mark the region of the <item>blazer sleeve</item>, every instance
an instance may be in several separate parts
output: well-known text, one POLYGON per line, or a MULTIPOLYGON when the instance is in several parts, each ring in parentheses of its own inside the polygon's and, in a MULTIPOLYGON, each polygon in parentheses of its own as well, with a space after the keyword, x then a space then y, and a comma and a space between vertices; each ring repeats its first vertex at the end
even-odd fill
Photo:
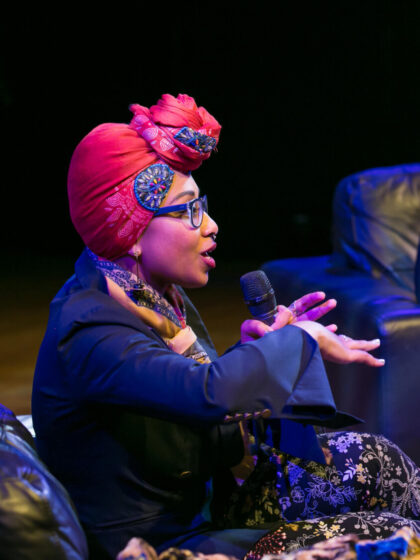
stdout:
POLYGON ((269 408, 274 418, 280 418, 286 410, 287 418, 297 416, 301 405, 311 417, 335 415, 335 406, 317 343, 302 330, 293 326, 287 326, 252 342, 241 345, 208 364, 201 364, 177 354, 168 349, 159 336, 108 296, 103 293, 103 300, 87 306, 73 298, 63 307, 57 325, 57 348, 72 396, 75 400, 117 404, 140 409, 143 414, 165 418, 194 421, 222 422, 226 414, 253 412, 269 408), (75 306, 79 310, 75 316, 75 306))

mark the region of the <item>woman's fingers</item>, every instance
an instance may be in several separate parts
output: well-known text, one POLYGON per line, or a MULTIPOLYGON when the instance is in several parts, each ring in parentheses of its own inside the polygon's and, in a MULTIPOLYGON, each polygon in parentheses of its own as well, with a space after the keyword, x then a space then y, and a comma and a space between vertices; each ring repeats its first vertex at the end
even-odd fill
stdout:
POLYGON ((277 308, 277 313, 274 321, 271 326, 273 331, 283 327, 288 324, 293 322, 294 317, 290 309, 280 304, 277 308))
POLYGON ((350 362, 364 363, 367 365, 374 367, 380 367, 384 365, 385 361, 384 359, 376 358, 366 351, 360 350, 351 350, 351 357, 350 362))
POLYGON ((369 353, 370 352, 376 349, 380 346, 380 339, 366 340, 355 340, 345 335, 338 335, 338 337, 345 348, 348 349, 348 362, 354 362, 363 363, 375 367, 380 367, 384 365, 385 361, 384 359, 376 358, 369 353))
POLYGON ((325 302, 297 316, 296 320, 308 320, 315 321, 322 317, 336 307, 337 303, 336 299, 330 299, 325 302))
POLYGON ((298 320, 308 320, 315 321, 336 307, 337 303, 336 299, 330 299, 325 302, 321 303, 325 298, 325 292, 320 291, 307 294, 294 301, 288 308, 293 314, 294 318, 291 322, 298 320))
POLYGON ((261 321, 254 319, 250 319, 244 321, 241 326, 241 342, 243 343, 255 340, 264 336, 267 332, 271 332, 273 329, 261 321))
POLYGON ((345 335, 339 335, 339 337, 347 348, 350 350, 350 361, 354 361, 376 367, 380 367, 385 364, 385 360, 372 356, 369 352, 376 349, 380 346, 380 339, 366 340, 355 340, 345 335))
POLYGON ((380 346, 380 339, 366 340, 355 340, 345 335, 339 335, 339 337, 349 349, 356 349, 368 351, 372 351, 380 346))
POLYGON ((324 300, 326 296, 324 292, 318 291, 319 292, 314 292, 307 294, 296 300, 289 306, 289 310, 297 317, 303 313, 308 309, 312 307, 318 303, 324 300))

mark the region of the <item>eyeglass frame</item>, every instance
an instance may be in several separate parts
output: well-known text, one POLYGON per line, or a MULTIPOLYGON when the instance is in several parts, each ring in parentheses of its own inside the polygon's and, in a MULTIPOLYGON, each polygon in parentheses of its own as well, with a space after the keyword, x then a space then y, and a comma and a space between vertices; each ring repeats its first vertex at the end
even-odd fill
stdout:
POLYGON ((169 214, 175 212, 183 211, 187 210, 189 218, 190 224, 194 229, 198 229, 202 225, 204 213, 208 213, 207 195, 202 196, 194 199, 185 203, 177 205, 160 207, 154 214, 154 217, 157 217, 169 214), (201 204, 202 211, 200 223, 198 225, 194 225, 192 216, 193 206, 198 200, 201 204))

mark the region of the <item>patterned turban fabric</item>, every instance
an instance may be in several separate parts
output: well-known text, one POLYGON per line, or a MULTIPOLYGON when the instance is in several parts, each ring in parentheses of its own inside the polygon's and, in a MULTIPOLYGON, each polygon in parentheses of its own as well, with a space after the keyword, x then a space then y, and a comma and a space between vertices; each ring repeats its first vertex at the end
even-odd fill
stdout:
POLYGON ((170 188, 173 178, 173 170, 186 174, 198 168, 216 147, 222 126, 202 107, 197 107, 195 100, 187 95, 181 94, 176 97, 165 93, 154 106, 147 108, 136 104, 130 106, 133 116, 130 124, 106 123, 98 126, 83 138, 73 153, 68 174, 68 195, 72 222, 84 242, 95 254, 110 260, 117 258, 127 253, 144 231, 170 188))

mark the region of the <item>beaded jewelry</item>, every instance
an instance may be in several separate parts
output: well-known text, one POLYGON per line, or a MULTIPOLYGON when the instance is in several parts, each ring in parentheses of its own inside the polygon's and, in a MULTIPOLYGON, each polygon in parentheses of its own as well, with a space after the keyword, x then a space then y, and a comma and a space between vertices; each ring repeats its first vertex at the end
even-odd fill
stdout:
POLYGON ((184 144, 201 153, 206 153, 210 152, 215 149, 217 142, 215 138, 200 133, 188 127, 183 127, 173 138, 184 144))
POLYGON ((157 210, 165 197, 173 182, 174 173, 168 165, 158 163, 149 166, 138 174, 134 181, 134 193, 139 204, 146 209, 154 211, 157 210))

